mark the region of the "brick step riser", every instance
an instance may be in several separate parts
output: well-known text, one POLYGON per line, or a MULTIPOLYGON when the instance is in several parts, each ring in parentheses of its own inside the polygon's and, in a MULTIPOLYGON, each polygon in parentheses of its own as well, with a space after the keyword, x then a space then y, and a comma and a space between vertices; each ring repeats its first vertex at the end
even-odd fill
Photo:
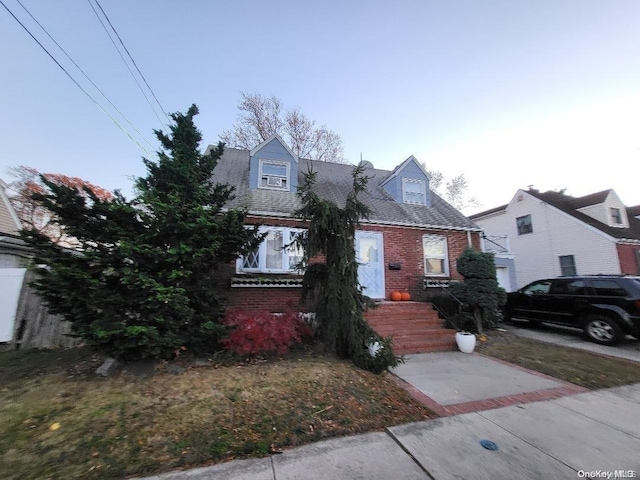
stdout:
POLYGON ((455 330, 452 330, 444 328, 426 328, 420 329, 408 330, 385 328, 379 328, 374 330, 379 333, 384 333, 385 335, 411 337, 420 336, 424 337, 425 336, 448 336, 453 339, 455 336, 455 330))
POLYGON ((368 323, 373 326, 378 325, 382 326, 383 325, 400 327, 404 325, 410 326, 411 325, 433 325, 444 326, 444 320, 440 319, 423 319, 401 318, 396 319, 375 319, 373 320, 367 319, 368 323))
POLYGON ((399 305, 397 306, 384 306, 376 308, 368 309, 367 312, 371 312, 394 311, 409 311, 432 312, 437 311, 430 305, 399 305))
POLYGON ((438 321, 442 322, 444 320, 436 316, 407 315, 388 315, 384 316, 379 316, 373 317, 365 316, 364 318, 371 323, 376 322, 389 322, 393 321, 397 322, 406 320, 407 321, 418 322, 422 321, 433 322, 438 321))
POLYGON ((412 331, 413 332, 405 331, 397 331, 376 329, 375 331, 380 335, 386 337, 390 336, 396 338, 414 338, 418 339, 441 338, 452 338, 451 334, 442 331, 437 329, 428 330, 412 331))

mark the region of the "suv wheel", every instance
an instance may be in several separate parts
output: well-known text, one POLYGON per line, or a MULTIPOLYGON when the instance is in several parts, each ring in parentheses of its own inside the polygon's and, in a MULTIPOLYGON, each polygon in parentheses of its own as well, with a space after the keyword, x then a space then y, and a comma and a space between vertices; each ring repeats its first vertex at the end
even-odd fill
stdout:
POLYGON ((600 315, 595 315, 587 318, 586 322, 584 325, 584 330, 590 340, 596 343, 606 345, 614 345, 620 342, 623 336, 623 333, 621 329, 615 321, 608 317, 600 315))

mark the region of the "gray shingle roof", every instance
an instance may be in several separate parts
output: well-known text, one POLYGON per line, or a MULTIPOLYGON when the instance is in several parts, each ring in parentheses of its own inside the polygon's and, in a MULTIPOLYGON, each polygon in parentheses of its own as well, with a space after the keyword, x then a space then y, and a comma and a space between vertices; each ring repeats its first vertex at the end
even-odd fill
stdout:
MULTIPOLYGON (((432 206, 402 204, 394 201, 380 185, 392 172, 368 167, 364 173, 370 177, 367 190, 359 197, 373 211, 367 221, 371 223, 447 229, 480 231, 479 227, 437 195, 432 193, 432 206)), ((290 216, 300 205, 297 194, 293 192, 249 188, 249 151, 230 148, 227 147, 214 172, 214 181, 234 185, 236 197, 228 206, 232 208, 245 208, 251 213, 256 214, 280 216, 290 216)), ((317 172, 317 182, 314 189, 321 197, 343 206, 351 189, 353 165, 299 159, 298 183, 303 184, 304 174, 311 168, 317 172)))
MULTIPOLYGON (((534 189, 530 189, 525 192, 538 199, 603 232, 617 239, 623 239, 640 240, 640 220, 634 217, 640 214, 640 206, 630 207, 626 208, 628 214, 629 224, 629 228, 612 227, 578 210, 584 207, 603 203, 611 191, 611 189, 586 195, 581 197, 575 197, 556 191, 552 191, 540 192, 534 189)), ((473 220, 495 213, 506 210, 509 204, 507 204, 469 216, 473 220)))
POLYGON ((541 192, 529 189, 528 193, 585 223, 617 239, 627 239, 640 240, 640 220, 629 215, 629 228, 612 227, 597 220, 579 211, 578 208, 581 208, 599 203, 603 203, 611 190, 599 192, 581 197, 574 197, 553 191, 541 192))

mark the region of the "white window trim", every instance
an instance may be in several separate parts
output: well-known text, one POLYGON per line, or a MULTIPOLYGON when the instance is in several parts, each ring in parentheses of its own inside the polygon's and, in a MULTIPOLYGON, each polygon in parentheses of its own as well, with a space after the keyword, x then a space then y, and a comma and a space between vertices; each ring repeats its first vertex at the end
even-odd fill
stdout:
MULTIPOLYGON (((423 263, 424 275, 430 277, 449 277, 449 267, 448 244, 447 238, 446 236, 430 234, 423 234, 423 250, 422 254, 423 258, 423 263), (426 254, 424 248, 424 240, 427 238, 437 238, 443 241, 444 245, 444 268, 442 273, 427 273, 427 259, 426 254)), ((432 258, 437 258, 435 257, 429 257, 432 258)))
POLYGON ((290 191, 290 164, 289 162, 266 159, 259 159, 259 171, 258 182, 257 187, 261 189, 267 189, 283 191, 290 191), (264 186, 262 184, 262 178, 267 175, 263 174, 263 168, 265 164, 268 164, 286 167, 286 176, 276 176, 286 180, 286 187, 264 186))
MULTIPOLYGON (((259 252, 258 259, 258 268, 243 268, 244 257, 239 257, 236 261, 236 273, 241 274, 259 273, 278 274, 297 274, 302 275, 302 271, 297 270, 288 269, 289 261, 289 254, 288 249, 284 249, 282 260, 282 264, 285 268, 277 269, 270 269, 266 268, 267 255, 266 254, 267 243, 265 239, 258 247, 259 252)), ((284 237, 290 239, 292 235, 304 231, 303 229, 284 227, 271 227, 265 226, 258 229, 259 233, 266 233, 272 231, 280 231, 284 237)), ((285 246, 290 241, 284 241, 285 246)))
POLYGON ((424 180, 404 177, 402 177, 402 191, 403 203, 409 204, 422 205, 426 205, 426 184, 424 180), (409 183, 419 184, 421 188, 421 193, 423 197, 423 201, 419 202, 409 201, 406 196, 406 192, 405 185, 409 183))

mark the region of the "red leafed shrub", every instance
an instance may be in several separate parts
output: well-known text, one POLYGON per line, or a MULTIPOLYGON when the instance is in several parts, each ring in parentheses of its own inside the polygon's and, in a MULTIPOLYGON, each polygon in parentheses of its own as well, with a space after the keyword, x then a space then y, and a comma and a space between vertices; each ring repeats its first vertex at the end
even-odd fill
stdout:
POLYGON ((298 313, 290 312, 279 314, 275 314, 263 311, 230 310, 226 313, 223 323, 228 326, 234 327, 230 334, 222 341, 223 345, 231 351, 240 355, 251 355, 267 353, 285 354, 294 344, 301 343, 306 338, 311 337, 313 332, 310 326, 302 319, 298 313))

